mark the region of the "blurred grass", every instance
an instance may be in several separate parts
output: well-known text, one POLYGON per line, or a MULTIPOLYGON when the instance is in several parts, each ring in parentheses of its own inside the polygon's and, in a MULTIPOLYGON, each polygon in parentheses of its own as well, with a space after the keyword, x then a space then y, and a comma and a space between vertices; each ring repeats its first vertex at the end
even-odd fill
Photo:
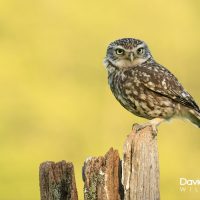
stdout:
MULTIPOLYGON (((149 45, 155 59, 170 69, 190 92, 200 104, 199 81, 200 65, 200 28, 199 24, 200 16, 199 11, 200 5, 198 1, 190 0, 160 1, 154 0, 150 2, 142 0, 126 1, 70 1, 8 0, 1 0, 0 5, 0 96, 0 200, 26 200, 39 199, 38 174, 38 167, 40 163, 46 160, 58 161, 63 159, 74 162, 75 166, 76 176, 80 199, 83 199, 82 192, 81 168, 86 157, 102 155, 112 146, 121 152, 123 143, 126 136, 130 131, 133 122, 144 122, 145 120, 133 116, 122 108, 112 95, 107 84, 107 75, 102 63, 106 47, 110 41, 123 37, 133 37, 145 40, 149 45)), ((199 179, 200 149, 200 137, 199 130, 190 124, 177 120, 161 125, 159 129, 159 146, 161 173, 161 196, 163 200, 191 200, 199 199, 200 191, 183 193, 179 191, 179 177, 199 179)))

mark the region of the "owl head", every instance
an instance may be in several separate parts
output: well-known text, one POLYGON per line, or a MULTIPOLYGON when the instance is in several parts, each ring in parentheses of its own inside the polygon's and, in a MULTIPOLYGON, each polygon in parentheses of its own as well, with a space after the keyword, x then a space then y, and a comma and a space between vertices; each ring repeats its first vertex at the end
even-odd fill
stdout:
POLYGON ((151 54, 149 50, 147 45, 142 41, 137 39, 131 38, 124 38, 115 41, 109 44, 104 62, 107 68, 109 65, 110 64, 118 68, 122 68, 133 67, 139 65, 143 63, 149 59, 153 59, 151 54))

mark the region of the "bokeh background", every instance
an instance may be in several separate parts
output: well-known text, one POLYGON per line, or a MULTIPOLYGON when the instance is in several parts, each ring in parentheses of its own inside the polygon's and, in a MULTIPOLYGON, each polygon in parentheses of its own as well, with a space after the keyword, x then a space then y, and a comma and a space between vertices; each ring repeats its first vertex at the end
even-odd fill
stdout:
MULTIPOLYGON (((145 121, 127 112, 113 97, 107 84, 107 73, 102 63, 108 43, 116 39, 124 37, 132 37, 139 38, 147 42, 156 60, 166 66, 175 74, 190 93, 200 103, 199 81, 200 67, 200 11, 200 1, 192 0, 152 0, 98 1, 88 0, 84 1, 54 0, 0 0, 0 7, 0 159, 0 200, 35 200, 39 198, 38 168, 40 163, 47 160, 59 161, 64 159, 74 163, 78 189, 80 199, 83 199, 81 169, 84 160, 89 156, 95 156, 104 155, 111 146, 119 150, 122 154, 122 148, 126 135, 130 133, 132 124, 136 122, 141 123, 145 121)), ((200 179, 199 167, 200 163, 200 131, 191 124, 180 120, 175 120, 159 126, 159 137, 158 135, 161 178, 161 199, 166 200, 186 200, 200 199, 200 191, 180 192, 179 185, 179 178, 200 179)))

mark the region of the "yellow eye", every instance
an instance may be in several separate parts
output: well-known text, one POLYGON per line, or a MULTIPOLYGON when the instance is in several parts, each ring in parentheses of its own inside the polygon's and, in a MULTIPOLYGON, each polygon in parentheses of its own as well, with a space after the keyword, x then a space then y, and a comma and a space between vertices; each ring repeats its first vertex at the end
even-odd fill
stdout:
POLYGON ((137 49, 137 54, 139 55, 143 55, 145 51, 146 50, 142 47, 137 49))
POLYGON ((115 50, 116 54, 119 55, 124 55, 125 51, 122 49, 119 48, 115 50))

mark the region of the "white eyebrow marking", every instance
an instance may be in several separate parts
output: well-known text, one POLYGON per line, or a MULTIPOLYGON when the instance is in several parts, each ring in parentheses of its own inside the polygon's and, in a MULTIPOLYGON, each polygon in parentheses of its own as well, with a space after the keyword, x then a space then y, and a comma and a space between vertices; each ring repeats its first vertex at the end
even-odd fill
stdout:
POLYGON ((136 49, 137 47, 137 49, 141 47, 145 47, 145 44, 143 43, 138 45, 137 45, 136 49))
POLYGON ((124 50, 126 50, 123 46, 119 45, 115 47, 115 49, 120 48, 124 50))
POLYGON ((116 46, 115 49, 116 49, 120 48, 127 52, 134 52, 132 51, 136 48, 133 47, 129 49, 127 49, 120 45, 116 46))

